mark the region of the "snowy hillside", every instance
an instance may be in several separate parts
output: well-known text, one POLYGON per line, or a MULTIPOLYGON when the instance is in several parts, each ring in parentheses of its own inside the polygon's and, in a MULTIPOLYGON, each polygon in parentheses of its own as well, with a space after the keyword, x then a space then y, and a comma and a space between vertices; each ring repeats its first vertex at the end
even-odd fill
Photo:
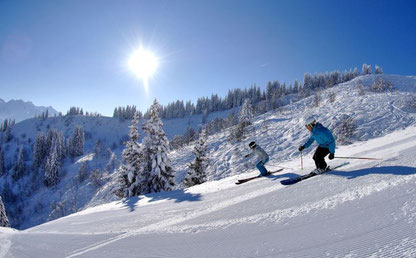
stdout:
MULTIPOLYGON (((299 158, 298 147, 307 139, 309 132, 304 128, 303 117, 313 114, 319 122, 333 130, 337 138, 341 136, 336 132, 346 117, 351 117, 356 125, 353 136, 345 142, 363 141, 388 134, 397 130, 405 128, 416 123, 416 77, 409 77, 394 75, 375 75, 373 76, 361 76, 351 81, 326 90, 320 93, 321 103, 318 108, 314 106, 314 95, 276 110, 257 117, 253 121, 253 125, 248 128, 247 138, 243 142, 231 144, 227 139, 228 131, 209 138, 209 147, 211 164, 208 170, 209 180, 215 180, 239 174, 254 166, 254 160, 247 162, 244 157, 248 150, 248 143, 254 139, 272 157, 268 164, 270 168, 277 168, 284 162, 299 158), (379 78, 392 83, 394 88, 392 92, 374 93, 370 88, 379 78), (331 103, 330 98, 332 93, 336 99, 331 103)), ((189 154, 193 147, 172 153, 176 171, 186 171, 185 161, 189 162, 193 157, 189 154)), ((309 148, 303 152, 312 153, 315 149, 309 148)))
MULTIPOLYGON (((339 170, 312 178, 291 186, 280 185, 280 180, 304 173, 312 168, 311 155, 305 157, 306 171, 299 170, 298 158, 278 164, 287 168, 281 173, 240 185, 233 184, 237 179, 258 173, 251 168, 248 172, 213 181, 184 190, 152 194, 104 204, 24 231, 0 228, 0 257, 14 257, 326 257, 416 257, 416 160, 416 126, 409 126, 381 137, 339 147, 336 152, 340 156, 363 156, 379 158, 383 161, 354 160, 339 170)), ((345 161, 336 159, 329 163, 334 166, 345 161)), ((288 155, 291 150, 284 150, 288 155)))
POLYGON ((11 119, 17 122, 23 121, 23 120, 35 117, 36 115, 40 115, 44 112, 48 111, 50 117, 58 114, 58 112, 52 107, 35 106, 32 102, 27 102, 20 100, 11 100, 6 102, 0 98, 0 122, 6 119, 11 119))
MULTIPOLYGON (((0 173, 0 193, 7 204, 11 223, 15 227, 25 229, 75 212, 84 208, 117 199, 111 192, 115 181, 113 172, 118 166, 121 160, 120 156, 124 147, 123 143, 128 137, 128 132, 131 121, 117 118, 89 116, 72 115, 56 117, 27 119, 11 127, 11 140, 6 142, 4 135, 0 137, 0 150, 4 152, 5 168, 8 173, 0 173), (71 139, 77 126, 83 128, 85 137, 84 152, 82 156, 65 159, 60 170, 61 181, 55 187, 49 188, 43 186, 43 170, 37 174, 32 172, 33 154, 33 146, 39 133, 47 134, 51 129, 63 134, 64 139, 71 139), (26 169, 22 178, 17 181, 13 179, 14 169, 22 149, 26 169), (82 176, 81 172, 83 164, 88 164, 82 176), (101 150, 97 156, 97 148, 101 150)), ((168 119, 164 121, 164 128, 170 138, 176 135, 184 133, 189 126, 198 129, 202 119, 202 114, 179 119, 168 119)), ((227 116, 231 111, 226 111, 209 114, 208 119, 227 116)), ((141 128, 139 130, 143 136, 141 128)))
MULTIPOLYGON (((300 166, 298 147, 308 138, 308 131, 304 128, 302 120, 305 115, 314 114, 320 122, 334 131, 338 138, 343 134, 336 132, 346 117, 352 118, 356 127, 352 135, 344 137, 345 142, 361 143, 415 125, 416 120, 416 107, 412 101, 416 95, 416 77, 410 77, 391 75, 360 76, 351 81, 320 92, 320 103, 317 108, 314 104, 315 95, 254 118, 246 133, 247 137, 241 142, 228 141, 229 130, 210 136, 208 149, 210 162, 207 173, 209 181, 231 178, 246 173, 253 175, 258 173, 254 168, 254 160, 248 160, 243 158, 248 151, 247 143, 254 140, 270 154, 272 160, 265 166, 271 170, 280 167, 287 167, 287 173, 297 172, 300 166), (375 93, 370 90, 372 86, 379 78, 391 82, 394 88, 392 92, 375 93)), ((34 181, 32 175, 25 176, 19 184, 13 183, 11 176, 0 176, 0 186, 7 182, 10 189, 20 195, 10 197, 15 203, 13 207, 9 207, 9 212, 15 215, 10 220, 21 228, 27 228, 94 206, 118 199, 111 193, 116 184, 114 169, 120 163, 120 154, 123 148, 122 142, 126 139, 130 121, 123 121, 116 118, 75 116, 42 119, 28 119, 12 127, 13 141, 3 144, 2 149, 6 151, 5 158, 11 165, 17 158, 22 145, 28 151, 27 166, 31 165, 31 149, 36 136, 41 131, 46 133, 50 129, 56 129, 67 138, 73 134, 75 127, 82 126, 85 132, 85 146, 83 155, 73 159, 67 159, 62 170, 62 178, 57 186, 50 188, 40 188, 42 182, 34 181), (84 181, 80 179, 81 165, 89 161, 90 171, 98 171, 100 175, 99 179, 95 177, 84 181), (95 155, 97 142, 101 142, 101 149, 110 151, 101 156, 95 155), (110 161, 113 153, 117 160, 110 161), (112 161, 112 168, 106 169, 112 161)), ((170 153, 170 158, 175 171, 178 189, 182 188, 181 183, 187 171, 187 163, 194 159, 192 145, 170 153)), ((169 137, 183 133, 188 126, 197 128, 202 119, 202 115, 179 119, 169 119, 164 121, 164 128, 169 137)), ((226 117, 230 111, 210 114, 208 120, 218 117, 226 117)), ((204 187, 212 185, 213 189, 221 189, 222 183, 208 182, 204 187)), ((160 193, 158 199, 173 198, 171 193, 160 193)), ((303 151, 309 155, 313 152, 313 147, 303 151)), ((200 197, 191 195, 184 195, 191 200, 200 197)), ((172 195, 182 195, 180 190, 172 195)), ((336 149, 336 155, 340 154, 340 149, 336 149)))

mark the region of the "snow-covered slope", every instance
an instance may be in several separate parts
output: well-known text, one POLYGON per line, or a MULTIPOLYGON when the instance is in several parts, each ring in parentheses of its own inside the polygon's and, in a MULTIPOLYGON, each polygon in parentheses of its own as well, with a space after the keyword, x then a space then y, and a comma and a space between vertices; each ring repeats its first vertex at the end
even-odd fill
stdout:
MULTIPOLYGON (((353 160, 341 169, 309 179, 292 186, 283 186, 278 181, 306 172, 299 170, 298 159, 280 163, 285 169, 282 173, 253 181, 242 185, 234 185, 235 180, 257 173, 253 171, 210 182, 184 190, 146 195, 101 205, 24 231, 18 231, 4 228, 0 229, 0 257, 9 257, 326 257, 416 257, 416 160, 416 127, 411 126, 382 137, 339 147, 337 153, 343 156, 365 156, 379 158, 383 161, 353 160)), ((306 171, 312 168, 311 154, 305 157, 306 171)), ((330 162, 334 165, 345 161, 336 159, 330 162)))
MULTIPOLYGON (((287 167, 287 173, 297 173, 300 166, 300 158, 297 148, 309 137, 301 119, 308 114, 314 114, 320 122, 334 130, 338 128, 340 122, 347 115, 354 119, 357 127, 351 140, 357 144, 415 125, 416 109, 408 102, 416 96, 416 77, 410 77, 391 75, 360 76, 349 82, 321 92, 322 101, 318 108, 313 105, 314 95, 279 109, 254 118, 253 125, 247 128, 247 137, 241 142, 228 142, 228 131, 209 137, 209 150, 210 165, 207 172, 210 181, 202 186, 208 192, 230 187, 228 180, 234 180, 236 176, 246 173, 253 175, 258 173, 254 168, 254 160, 247 160, 243 158, 248 151, 247 144, 254 139, 270 154, 271 160, 265 167, 272 169, 279 167, 287 167), (374 93, 369 90, 373 82, 380 78, 392 82, 395 88, 393 92, 374 93), (335 101, 329 101, 329 95, 335 93, 335 101)), ((26 228, 54 218, 66 215, 83 209, 115 200, 117 198, 110 192, 116 183, 113 173, 103 174, 106 184, 96 187, 87 181, 78 186, 76 178, 81 162, 89 159, 93 167, 104 167, 107 161, 94 160, 93 149, 97 140, 101 140, 119 156, 123 147, 122 142, 126 137, 130 121, 120 121, 114 118, 71 116, 70 117, 27 120, 17 124, 11 130, 16 139, 2 147, 8 150, 6 159, 15 160, 16 151, 21 144, 31 145, 38 131, 46 131, 50 128, 56 128, 67 136, 71 135, 75 126, 82 125, 86 132, 86 142, 85 155, 70 162, 64 164, 64 177, 57 187, 36 192, 22 196, 22 222, 21 227, 26 228), (53 202, 55 209, 50 208, 53 202)), ((183 149, 171 152, 170 156, 175 170, 178 189, 182 187, 180 183, 184 177, 187 169, 186 163, 193 160, 192 145, 183 149)), ((164 121, 164 129, 170 137, 182 132, 190 125, 196 127, 202 119, 199 115, 191 119, 185 118, 180 120, 172 119, 164 121)), ((158 203, 153 199, 173 199, 182 202, 186 200, 201 200, 202 194, 188 194, 182 190, 171 193, 162 193, 153 196, 150 204, 158 203)), ((335 155, 347 155, 341 152, 343 146, 339 146, 335 155)), ((311 156, 314 148, 309 148, 303 152, 311 156)), ((217 196, 227 196, 229 190, 225 189, 217 196)), ((310 158, 304 157, 305 164, 311 167, 310 158)), ((225 116, 226 112, 212 116, 225 116)), ((31 190, 17 189, 25 193, 31 190)), ((25 181, 30 181, 31 177, 27 177, 25 181)), ((136 202, 132 199, 126 202, 136 202)), ((20 186, 14 185, 15 190, 20 186)), ((145 225, 150 222, 144 220, 145 225)))
MULTIPOLYGON (((351 117, 355 122, 356 128, 350 141, 363 141, 388 134, 396 130, 405 128, 416 123, 416 105, 409 105, 409 101, 416 99, 416 77, 392 75, 375 75, 371 76, 361 76, 349 82, 341 84, 321 92, 321 103, 318 108, 314 106, 314 95, 257 117, 253 121, 253 125, 247 128, 247 136, 244 141, 237 143, 230 143, 227 139, 228 131, 209 138, 210 161, 211 165, 208 169, 208 176, 211 181, 239 174, 254 166, 254 160, 247 162, 244 157, 248 150, 248 143, 254 140, 270 154, 271 158, 268 164, 269 168, 277 168, 282 162, 299 159, 298 147, 306 141, 309 135, 303 124, 303 118, 313 114, 319 122, 335 131, 346 116, 351 117), (375 93, 370 90, 371 85, 380 78, 392 83, 395 89, 391 92, 375 93), (331 103, 329 99, 330 94, 335 94, 335 101, 331 103), (364 92, 360 90, 362 84, 364 92)), ((189 154, 193 147, 191 146, 187 149, 172 153, 175 169, 179 172, 177 178, 181 179, 187 169, 184 161, 190 162, 193 157, 189 154)), ((310 153, 315 149, 309 148, 303 152, 310 153)))
POLYGON ((48 111, 50 117, 58 114, 58 112, 52 107, 35 106, 32 102, 26 102, 22 100, 11 100, 6 102, 0 98, 0 122, 6 119, 13 119, 17 122, 19 122, 29 118, 32 118, 43 113, 44 112, 48 111))
MULTIPOLYGON (((124 147, 123 142, 128 139, 128 132, 131 121, 116 118, 72 115, 60 117, 51 117, 43 119, 35 118, 27 119, 13 126, 11 130, 12 138, 8 143, 0 140, 6 163, 7 174, 0 175, 0 194, 5 194, 3 190, 7 184, 9 189, 8 196, 12 191, 14 196, 2 200, 11 199, 7 206, 10 214, 10 220, 13 226, 23 229, 37 225, 56 218, 70 214, 85 208, 117 199, 112 192, 114 184, 114 168, 118 167, 120 160, 121 153, 124 147), (66 159, 60 170, 60 181, 57 186, 51 188, 43 187, 43 180, 34 180, 36 177, 31 169, 32 163, 32 148, 37 135, 42 132, 46 135, 51 128, 63 133, 66 140, 72 137, 76 127, 82 127, 85 135, 84 154, 79 157, 66 159), (17 155, 22 147, 25 151, 25 160, 26 169, 23 178, 17 182, 12 179, 13 167, 17 160, 17 155), (88 162, 89 166, 89 172, 98 170, 101 175, 99 184, 95 184, 90 180, 80 180, 79 175, 80 167, 83 162, 88 162), (97 157, 94 152, 98 141, 105 157, 97 157), (116 156, 113 168, 105 169, 110 161, 113 152, 116 156)), ((179 134, 183 134, 189 126, 197 129, 202 119, 202 115, 195 115, 191 117, 179 119, 169 119, 164 121, 164 127, 169 137, 179 134)), ((229 111, 210 114, 211 119, 228 115, 229 111)))

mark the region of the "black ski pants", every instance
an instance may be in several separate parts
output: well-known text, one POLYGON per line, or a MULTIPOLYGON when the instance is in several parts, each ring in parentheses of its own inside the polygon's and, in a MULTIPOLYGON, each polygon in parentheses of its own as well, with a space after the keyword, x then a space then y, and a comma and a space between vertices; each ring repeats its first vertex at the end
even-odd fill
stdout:
POLYGON ((313 156, 313 158, 315 162, 316 166, 316 168, 325 169, 326 169, 327 165, 326 161, 325 163, 325 158, 330 152, 328 148, 322 147, 318 147, 315 152, 313 156))

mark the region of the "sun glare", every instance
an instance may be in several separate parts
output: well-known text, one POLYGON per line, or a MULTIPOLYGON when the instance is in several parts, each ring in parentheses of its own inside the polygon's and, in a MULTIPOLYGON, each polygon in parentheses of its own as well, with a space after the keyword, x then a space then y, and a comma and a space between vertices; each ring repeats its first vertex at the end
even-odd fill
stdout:
POLYGON ((131 55, 131 56, 128 63, 129 68, 137 77, 142 79, 145 82, 147 82, 149 78, 153 75, 156 70, 158 66, 158 60, 153 53, 149 51, 142 48, 141 48, 137 50, 131 55))

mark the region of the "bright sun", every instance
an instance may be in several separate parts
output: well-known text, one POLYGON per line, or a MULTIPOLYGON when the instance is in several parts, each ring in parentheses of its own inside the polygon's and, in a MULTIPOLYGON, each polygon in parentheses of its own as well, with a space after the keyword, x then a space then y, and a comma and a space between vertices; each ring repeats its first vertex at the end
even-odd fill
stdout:
POLYGON ((141 48, 133 52, 130 58, 128 64, 129 69, 134 73, 137 77, 142 79, 145 85, 146 91, 147 89, 148 85, 148 80, 155 72, 158 66, 158 60, 153 53, 149 51, 142 48, 141 48))

